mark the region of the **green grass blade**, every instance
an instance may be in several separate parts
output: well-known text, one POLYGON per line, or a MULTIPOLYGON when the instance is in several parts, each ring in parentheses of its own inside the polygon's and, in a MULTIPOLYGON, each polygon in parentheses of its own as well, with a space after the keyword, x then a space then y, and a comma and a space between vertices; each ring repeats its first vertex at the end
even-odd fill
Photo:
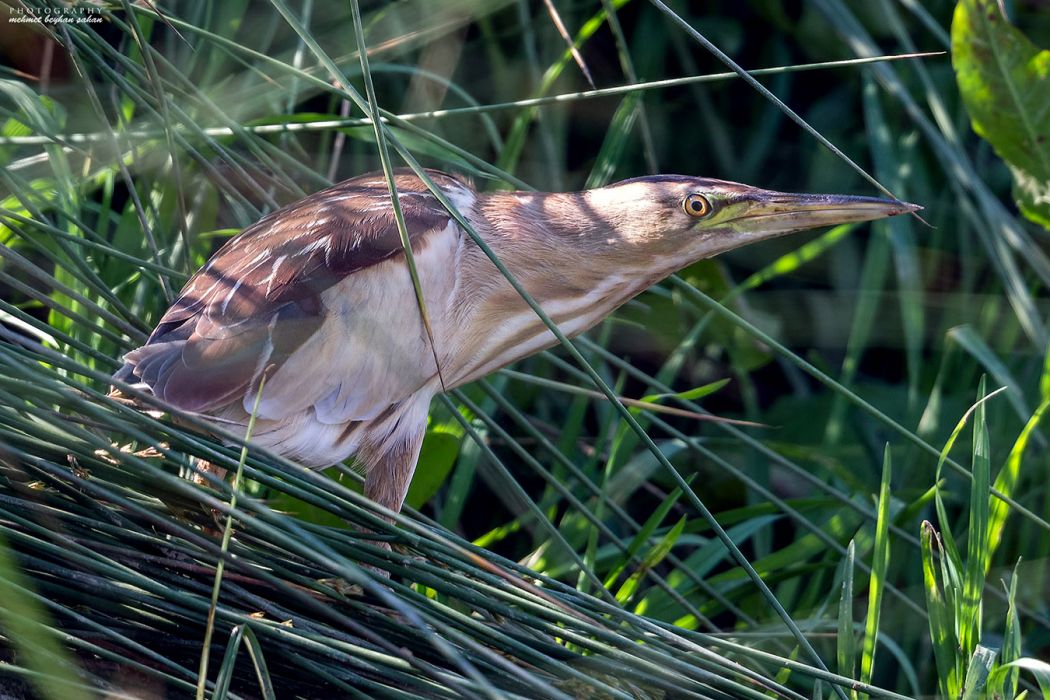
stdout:
POLYGON ((958 644, 955 631, 955 616, 953 608, 946 599, 943 587, 948 584, 941 575, 937 559, 946 556, 939 536, 931 523, 924 521, 921 528, 923 585, 929 619, 929 632, 935 660, 940 691, 944 697, 957 697, 961 687, 961 678, 958 674, 958 644))
POLYGON ((81 700, 92 696, 77 681, 76 665, 59 642, 61 635, 49 625, 49 617, 45 609, 27 590, 28 582, 0 528, 0 601, 0 619, 3 635, 18 651, 20 660, 31 674, 33 684, 42 697, 48 700, 81 700))
POLYGON ((890 543, 888 530, 890 514, 892 463, 889 445, 885 446, 883 469, 878 504, 878 520, 876 524, 875 541, 869 586, 868 601, 860 671, 860 680, 865 683, 870 683, 873 675, 875 653, 878 639, 883 594, 890 557, 890 543))
MULTIPOLYGON (((671 277, 675 285, 707 308, 715 311, 716 315, 729 319, 738 327, 769 346, 788 360, 865 411, 927 453, 940 457, 940 452, 920 437, 840 383, 831 378, 828 374, 801 358, 763 331, 730 310, 718 304, 715 300, 676 277, 671 277)), ((1050 522, 1012 498, 993 489, 992 494, 1035 523, 1042 529, 1050 532, 1050 522)), ((942 462, 969 479, 973 478, 971 472, 953 460, 945 458, 942 462)))
MULTIPOLYGON (((1025 425, 1010 451, 1006 461, 992 485, 995 490, 1008 495, 1015 493, 1021 474, 1021 466, 1028 444, 1046 412, 1050 407, 1050 399, 1046 399, 1035 411, 1025 425)), ((994 500, 990 506, 988 520, 986 574, 991 565, 992 559, 1002 541, 1010 511, 1008 505, 1002 501, 994 500)))
POLYGON ((973 423, 973 478, 970 497, 970 515, 968 524, 967 547, 961 614, 959 622, 961 650, 967 656, 975 654, 981 638, 982 626, 982 600, 985 576, 989 559, 989 511, 990 471, 990 449, 987 423, 983 399, 985 394, 985 381, 983 377, 978 390, 978 398, 973 423))
MULTIPOLYGON (((355 36, 364 80, 369 113, 379 150, 380 159, 385 177, 407 267, 411 278, 416 301, 423 326, 429 341, 430 349, 441 384, 444 389, 444 381, 433 332, 413 251, 400 201, 400 197, 395 184, 393 169, 384 129, 381 123, 379 109, 369 66, 359 4, 357 0, 351 0, 355 36)), ((341 78, 348 89, 345 78, 341 78)), ((337 71, 337 77, 341 77, 337 71)))
POLYGON ((854 565, 856 545, 855 540, 851 540, 847 548, 847 555, 842 561, 842 576, 838 612, 837 653, 838 673, 848 677, 853 677, 856 672, 856 638, 854 629, 853 610, 853 583, 854 565))
POLYGON ((1014 671, 1028 671, 1038 685, 1041 697, 1045 700, 1050 699, 1050 663, 1034 658, 1026 657, 1015 660, 996 669, 989 681, 989 686, 997 676, 1014 671))
POLYGON ((977 645, 969 662, 966 676, 964 682, 961 700, 980 700, 987 697, 985 690, 990 675, 994 666, 996 656, 996 652, 989 648, 977 645))
POLYGON ((898 198, 866 171, 857 164, 794 111, 775 96, 749 73, 744 70, 722 51, 660 0, 649 0, 652 4, 663 12, 687 33, 722 62, 728 66, 747 83, 772 103, 793 121, 810 134, 820 143, 886 196, 892 199, 898 198))
POLYGON ((1008 666, 1012 662, 1021 658, 1022 650, 1021 624, 1017 608, 1017 586, 1019 575, 1020 560, 1013 569, 1007 591, 1008 606, 1003 637, 1003 642, 998 661, 1000 669, 1005 669, 1003 673, 993 673, 988 682, 991 691, 1005 698, 1012 698, 1016 697, 1019 673, 1018 669, 1008 666))
MULTIPOLYGON (((266 378, 265 370, 260 379, 241 448, 240 457, 231 487, 229 508, 223 530, 220 548, 220 555, 216 565, 215 573, 199 668, 196 695, 197 700, 204 700, 207 681, 207 671, 219 597, 227 554, 232 536, 234 515, 248 453, 248 446, 255 424, 266 378)), ((237 645, 232 645, 235 650, 237 645)))
POLYGON ((260 686, 260 691, 264 700, 275 700, 276 696, 273 686, 262 652, 260 642, 250 627, 242 624, 235 627, 232 631, 220 669, 215 682, 215 690, 212 696, 213 700, 224 700, 228 697, 229 689, 233 676, 233 671, 238 651, 243 644, 247 650, 253 663, 260 686))

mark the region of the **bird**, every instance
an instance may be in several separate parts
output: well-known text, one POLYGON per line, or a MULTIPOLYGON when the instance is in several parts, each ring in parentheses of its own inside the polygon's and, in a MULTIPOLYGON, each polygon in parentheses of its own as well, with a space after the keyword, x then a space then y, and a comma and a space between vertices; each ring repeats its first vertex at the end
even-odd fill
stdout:
MULTIPOLYGON (((367 498, 396 513, 402 508, 426 431, 430 402, 438 393, 459 387, 556 344, 557 338, 477 243, 413 170, 397 169, 392 176, 414 262, 418 294, 395 215, 387 175, 379 171, 351 178, 272 212, 227 241, 187 283, 143 345, 127 353, 115 378, 243 437, 253 411, 256 421, 249 440, 309 468, 327 468, 355 455, 367 498)), ((435 170, 425 171, 434 184, 566 337, 579 335, 664 278, 701 259, 804 229, 872 220, 917 211, 922 207, 893 199, 842 195, 789 194, 718 179, 676 175, 652 175, 578 192, 478 191, 466 179, 435 170)))

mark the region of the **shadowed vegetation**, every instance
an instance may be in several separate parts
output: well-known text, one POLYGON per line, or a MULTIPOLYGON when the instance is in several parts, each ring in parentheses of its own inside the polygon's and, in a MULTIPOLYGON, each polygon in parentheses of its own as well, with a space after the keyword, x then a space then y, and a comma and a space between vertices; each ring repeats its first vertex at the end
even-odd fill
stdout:
POLYGON ((656 0, 493 1, 112 3, 77 7, 92 21, 13 21, 60 9, 31 0, 0 12, 0 694, 49 697, 518 697, 672 698, 1050 695, 1050 557, 1047 432, 1040 422, 1050 401, 1046 296, 1050 263, 1038 199, 1045 188, 1047 17, 1032 3, 934 0, 662 3, 656 0), (140 345, 188 277, 228 238, 266 213, 353 174, 408 165, 443 168, 488 189, 576 190, 653 172, 705 175, 786 191, 878 194, 877 186, 925 207, 923 215, 797 235, 698 263, 654 287, 582 337, 435 400, 407 511, 391 527, 364 497, 351 464, 315 474, 267 452, 224 443, 191 414, 140 411, 105 396, 122 353, 140 345), (1013 59, 1009 91, 989 93, 988 60, 1013 59), (199 473, 198 458, 243 475, 235 483, 199 473), (765 427, 696 420, 697 412, 759 423, 765 427))

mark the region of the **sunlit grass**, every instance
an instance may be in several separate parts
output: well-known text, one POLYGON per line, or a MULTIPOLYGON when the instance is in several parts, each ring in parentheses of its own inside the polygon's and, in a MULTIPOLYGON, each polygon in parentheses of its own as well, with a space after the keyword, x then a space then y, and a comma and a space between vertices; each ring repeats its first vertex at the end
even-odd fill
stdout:
POLYGON ((102 9, 106 23, 53 26, 54 49, 69 71, 49 84, 0 73, 0 542, 17 569, 0 570, 6 586, 41 609, 2 603, 0 632, 17 653, 0 650, 0 681, 17 676, 45 697, 68 697, 104 682, 115 697, 193 693, 320 697, 817 697, 1046 693, 1047 606, 1050 518, 1044 415, 1050 391, 1045 315, 1040 305, 1050 273, 1038 232, 1009 205, 1009 179, 969 130, 945 56, 883 61, 882 55, 945 50, 952 3, 877 2, 878 14, 839 0, 818 0, 802 10, 688 5, 611 0, 554 4, 598 87, 591 90, 543 3, 268 3, 214 3, 126 4, 102 9), (153 417, 105 397, 120 354, 141 343, 171 297, 223 239, 280 205, 360 171, 425 166, 452 169, 484 188, 579 189, 653 171, 710 175, 778 189, 871 193, 871 178, 899 197, 920 203, 930 227, 908 217, 778 242, 696 264, 633 302, 596 330, 434 402, 413 503, 392 525, 364 497, 349 467, 316 474, 255 448, 245 452, 207 436, 193 415, 153 417), (224 565, 208 677, 197 674, 218 561, 224 565), (213 478, 205 489, 187 479, 200 458, 244 475, 243 491, 213 478), (81 677, 41 676, 41 657, 76 659, 81 677), (229 551, 215 533, 212 512, 231 517, 229 551), (776 105, 737 77, 749 74, 782 102, 776 105), (764 426, 695 420, 712 413, 764 426), (376 568, 391 572, 389 587, 371 577, 376 568))

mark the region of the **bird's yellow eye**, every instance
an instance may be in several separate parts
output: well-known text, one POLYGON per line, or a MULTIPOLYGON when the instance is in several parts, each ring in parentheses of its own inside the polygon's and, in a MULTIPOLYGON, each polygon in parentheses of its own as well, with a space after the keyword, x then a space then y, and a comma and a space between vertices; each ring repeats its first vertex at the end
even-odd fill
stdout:
POLYGON ((711 213, 713 209, 710 201, 702 195, 693 193, 687 196, 683 202, 683 207, 686 213, 695 218, 702 218, 707 216, 711 213))

